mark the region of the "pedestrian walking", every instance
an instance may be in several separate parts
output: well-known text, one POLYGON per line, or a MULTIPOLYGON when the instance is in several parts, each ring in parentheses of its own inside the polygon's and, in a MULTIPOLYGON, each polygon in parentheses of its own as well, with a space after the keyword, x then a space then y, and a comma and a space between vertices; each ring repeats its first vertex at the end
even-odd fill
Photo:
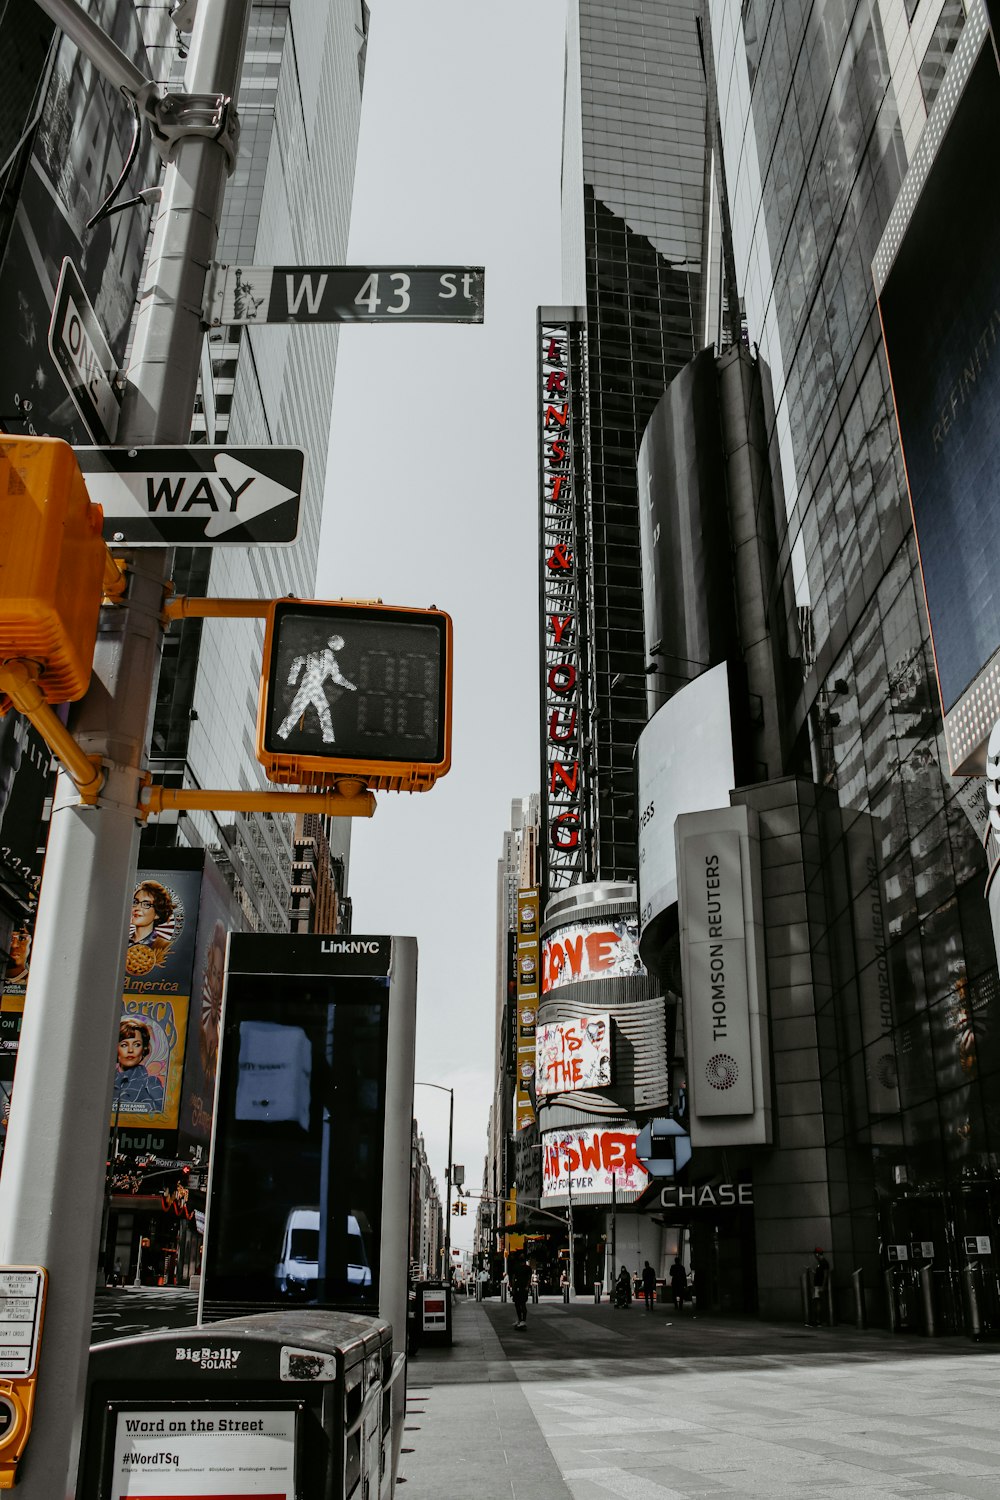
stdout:
POLYGON ((830 1265, 821 1247, 815 1247, 814 1252, 814 1265, 812 1269, 812 1293, 810 1303, 810 1326, 819 1327, 822 1321, 822 1306, 827 1295, 830 1273, 830 1265))
POLYGON ((523 1331, 526 1327, 527 1304, 531 1280, 531 1272, 523 1251, 515 1251, 508 1257, 507 1270, 507 1278, 515 1308, 516 1316, 515 1328, 523 1331))
POLYGON ((641 1275, 642 1294, 645 1301, 647 1311, 651 1311, 655 1300, 656 1284, 656 1274, 648 1260, 646 1260, 641 1275))
POLYGON ((687 1293, 687 1272, 678 1255, 673 1262, 669 1274, 675 1309, 680 1313, 687 1293))

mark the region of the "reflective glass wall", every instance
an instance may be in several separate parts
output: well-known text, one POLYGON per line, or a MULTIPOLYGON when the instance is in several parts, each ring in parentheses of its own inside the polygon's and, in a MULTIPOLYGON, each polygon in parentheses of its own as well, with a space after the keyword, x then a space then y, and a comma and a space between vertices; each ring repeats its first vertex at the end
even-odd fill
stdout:
POLYGON ((770 597, 787 601, 781 626, 797 682, 795 770, 811 775, 836 801, 839 815, 823 819, 823 888, 812 908, 822 944, 832 944, 842 920, 855 932, 852 972, 833 974, 828 1057, 838 1083, 824 1091, 828 1149, 870 1143, 887 1234, 894 1214, 923 1195, 946 1203, 951 1236, 977 1216, 967 1205, 992 1182, 1000 1165, 1000 1111, 996 1110, 998 986, 995 954, 983 892, 985 864, 961 783, 949 778, 928 631, 870 265, 938 81, 936 70, 962 27, 954 7, 922 4, 908 20, 903 4, 710 0, 709 11, 738 278, 750 336, 772 372, 775 411, 769 446, 785 490, 779 509, 781 560, 770 597), (865 1004, 881 1006, 885 984, 893 1053, 866 1058, 865 1004), (898 1129, 871 1111, 872 1068, 881 1066, 899 1093, 898 1129), (876 910, 877 924, 859 943, 858 927, 876 910))
POLYGON ((699 41, 697 0, 630 0, 616 4, 582 0, 571 6, 563 183, 565 301, 586 306, 587 328, 589 645, 592 677, 594 874, 602 879, 634 879, 636 864, 632 771, 634 745, 646 716, 636 463, 643 431, 665 387, 705 341, 703 257, 711 163, 706 148, 706 81, 699 41))

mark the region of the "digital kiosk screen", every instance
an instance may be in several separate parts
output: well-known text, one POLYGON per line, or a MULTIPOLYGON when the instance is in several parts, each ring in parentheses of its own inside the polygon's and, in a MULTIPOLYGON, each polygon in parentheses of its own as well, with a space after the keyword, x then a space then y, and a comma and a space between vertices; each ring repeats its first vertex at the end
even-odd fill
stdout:
POLYGON ((265 1304, 270 1307, 317 1306, 375 1313, 378 1309, 389 982, 387 978, 229 973, 227 987, 216 1128, 203 1276, 205 1301, 265 1304))

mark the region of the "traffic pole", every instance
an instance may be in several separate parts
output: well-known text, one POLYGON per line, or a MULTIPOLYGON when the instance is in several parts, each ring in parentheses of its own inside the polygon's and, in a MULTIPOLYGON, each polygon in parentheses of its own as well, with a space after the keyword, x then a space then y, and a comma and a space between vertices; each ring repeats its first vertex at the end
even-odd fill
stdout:
MULTIPOLYGON (((86 752, 101 759, 106 779, 96 807, 82 806, 69 776, 58 777, 39 904, 0 1191, 0 1265, 41 1265, 50 1273, 32 1432, 17 1477, 23 1500, 70 1500, 75 1491, 102 1212, 115 1057, 130 903, 135 884, 139 839, 138 809, 162 638, 163 593, 170 566, 169 551, 138 551, 129 561, 129 590, 123 605, 103 611, 92 685, 70 725, 86 752)), ((188 443, 202 347, 201 306, 205 275, 215 257, 225 184, 231 164, 231 142, 225 135, 189 134, 181 121, 164 180, 123 404, 119 445, 188 443)), ((185 96, 237 95, 251 0, 200 0, 184 83, 185 96)), ((83 35, 74 38, 100 69, 102 60, 83 35)))
MULTIPOLYGON (((454 1088, 449 1088, 450 1101, 449 1110, 448 1157, 447 1169, 448 1177, 446 1188, 445 1246, 445 1267, 444 1280, 450 1296, 452 1275, 451 1270, 451 1230, 450 1226, 453 1168, 453 1130, 454 1108, 454 1088)), ((448 1311, 449 1325, 451 1318, 450 1301, 448 1311)))

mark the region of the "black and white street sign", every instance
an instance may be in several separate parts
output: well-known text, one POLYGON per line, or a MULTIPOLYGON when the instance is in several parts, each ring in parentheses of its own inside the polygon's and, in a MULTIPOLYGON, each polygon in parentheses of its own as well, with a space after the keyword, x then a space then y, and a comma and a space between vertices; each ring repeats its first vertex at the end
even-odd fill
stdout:
POLYGON ((478 267, 442 267, 248 266, 216 265, 208 281, 204 317, 208 326, 305 322, 451 322, 482 323, 484 316, 485 269, 478 267))
POLYGON ((95 442, 111 444, 116 440, 122 397, 115 384, 117 365, 105 335, 73 262, 68 257, 63 260, 48 332, 48 347, 75 406, 95 442))
POLYGON ((183 447, 79 448, 75 450, 91 501, 104 507, 104 539, 113 546, 153 546, 280 545, 296 541, 305 458, 301 448, 281 447, 223 449, 197 446, 183 447))

